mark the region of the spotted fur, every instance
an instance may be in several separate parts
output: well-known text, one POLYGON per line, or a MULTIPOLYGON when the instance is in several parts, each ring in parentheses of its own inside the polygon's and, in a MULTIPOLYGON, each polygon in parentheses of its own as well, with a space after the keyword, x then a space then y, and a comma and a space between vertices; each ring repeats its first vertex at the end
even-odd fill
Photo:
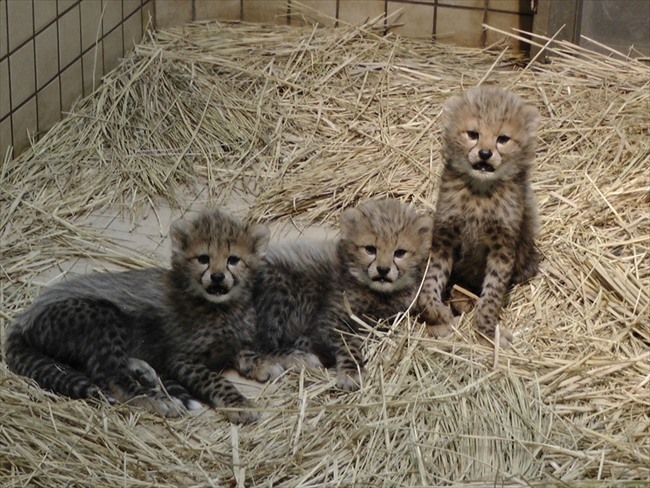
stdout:
MULTIPOLYGON (((451 332, 452 313, 443 303, 446 289, 455 283, 479 295, 474 317, 476 330, 493 341, 504 294, 509 285, 524 282, 536 274, 538 269, 538 255, 534 243, 538 230, 537 207, 529 182, 529 173, 535 153, 536 132, 539 120, 538 111, 512 93, 496 87, 479 87, 448 99, 444 105, 444 165, 435 218, 431 263, 420 297, 420 308, 434 335, 444 335, 451 332)), ((501 328, 500 345, 508 345, 513 334, 501 328)))
POLYGON ((248 348, 254 339, 255 313, 250 301, 253 275, 262 262, 269 235, 268 229, 260 224, 246 225, 217 210, 203 212, 192 221, 176 221, 171 228, 172 252, 171 270, 161 268, 88 275, 55 285, 46 291, 9 326, 5 339, 7 364, 16 373, 33 378, 41 387, 75 398, 101 396, 138 405, 167 416, 176 416, 197 404, 193 396, 216 407, 229 407, 228 418, 235 423, 256 420, 257 413, 245 410, 252 406, 220 372, 225 368, 234 366, 246 373, 253 369, 258 359, 248 348), (156 371, 160 374, 165 389, 172 397, 156 388, 156 371))
POLYGON ((433 222, 429 216, 418 215, 415 211, 395 200, 373 200, 343 212, 339 239, 319 242, 300 241, 290 244, 270 247, 266 259, 267 265, 258 272, 255 289, 258 318, 258 342, 265 352, 280 356, 283 369, 296 361, 313 365, 321 363, 337 369, 337 386, 345 390, 354 390, 360 387, 364 365, 359 325, 350 318, 345 306, 347 300, 354 315, 361 318, 383 319, 406 310, 415 299, 426 266, 433 222))

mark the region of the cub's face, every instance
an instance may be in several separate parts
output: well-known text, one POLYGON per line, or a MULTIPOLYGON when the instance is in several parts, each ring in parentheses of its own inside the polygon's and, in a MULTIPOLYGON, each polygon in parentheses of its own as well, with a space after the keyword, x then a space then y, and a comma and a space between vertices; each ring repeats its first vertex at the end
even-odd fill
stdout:
POLYGON ((512 93, 498 88, 488 87, 480 87, 468 91, 461 96, 453 96, 446 101, 443 107, 445 117, 444 146, 445 159, 458 171, 469 175, 473 178, 484 181, 509 179, 530 163, 534 157, 536 133, 539 117, 535 108, 526 104, 518 97, 512 93))
POLYGON ((422 277, 423 269, 429 254, 433 223, 431 217, 419 215, 407 206, 395 200, 374 200, 365 203, 356 208, 347 210, 342 216, 340 244, 348 271, 360 282, 377 292, 390 293, 417 286, 422 277))
POLYGON ((204 298, 214 303, 223 303, 237 298, 240 293, 252 280, 252 274, 259 265, 266 250, 269 238, 269 230, 261 224, 246 225, 218 210, 201 213, 197 218, 191 221, 176 221, 171 228, 172 248, 172 267, 177 276, 182 276, 188 291, 193 294, 204 298))

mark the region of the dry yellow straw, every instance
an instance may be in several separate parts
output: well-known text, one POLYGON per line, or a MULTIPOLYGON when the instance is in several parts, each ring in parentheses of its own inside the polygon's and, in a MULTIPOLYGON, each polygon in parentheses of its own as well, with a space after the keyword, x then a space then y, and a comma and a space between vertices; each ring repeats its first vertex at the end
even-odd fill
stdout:
POLYGON ((415 316, 404 315, 383 324, 366 339, 367 374, 362 391, 346 394, 335 390, 332 371, 293 370, 262 389, 255 401, 265 411, 260 423, 233 428, 213 409, 168 421, 131 408, 66 399, 43 391, 0 365, 0 486, 443 486, 645 485, 650 477, 649 359, 650 255, 650 141, 650 70, 642 62, 603 55, 537 35, 532 42, 545 47, 551 63, 529 65, 499 44, 492 52, 383 36, 383 18, 364 25, 328 29, 203 22, 154 33, 104 79, 104 83, 26 153, 3 164, 0 174, 1 334, 12 316, 32 301, 41 272, 78 257, 135 268, 153 263, 147 256, 137 256, 90 228, 83 220, 90 212, 111 207, 136 223, 145 209, 165 199, 181 207, 187 196, 205 189, 208 203, 228 203, 232 193, 243 194, 251 203, 249 215, 252 219, 335 223, 342 209, 371 197, 390 196, 409 202, 425 212, 434 210, 440 165, 441 104, 449 95, 480 83, 507 86, 538 107, 543 117, 532 184, 539 202, 542 230, 538 244, 543 258, 540 275, 511 291, 500 325, 515 332, 514 346, 497 352, 478 344, 471 329, 471 314, 462 317, 452 336, 442 341, 426 337, 415 316))

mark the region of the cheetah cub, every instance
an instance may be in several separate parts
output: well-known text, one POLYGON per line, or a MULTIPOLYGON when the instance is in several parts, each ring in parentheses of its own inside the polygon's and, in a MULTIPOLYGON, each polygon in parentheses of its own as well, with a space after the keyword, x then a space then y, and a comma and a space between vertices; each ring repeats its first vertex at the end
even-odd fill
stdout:
POLYGON ((356 317, 387 318, 399 312, 404 312, 415 299, 426 267, 432 235, 433 219, 419 214, 397 200, 370 200, 344 212, 341 218, 339 239, 319 242, 296 242, 284 245, 270 246, 266 258, 267 265, 258 272, 255 289, 258 319, 258 347, 270 355, 279 356, 282 369, 300 361, 312 366, 322 365, 337 368, 337 387, 350 391, 360 388, 364 362, 361 350, 360 326, 346 312, 346 301, 356 317))
POLYGON ((128 402, 168 417, 179 416, 184 410, 201 407, 194 397, 218 407, 233 408, 226 414, 231 421, 244 423, 257 419, 257 413, 244 410, 254 406, 219 372, 232 365, 247 374, 256 368, 256 357, 248 347, 254 339, 255 313, 251 303, 252 276, 261 264, 269 238, 268 228, 260 224, 246 225, 217 210, 203 212, 191 221, 176 220, 171 229, 172 251, 171 270, 158 268, 117 273, 93 274, 57 284, 46 291, 9 326, 5 339, 7 365, 16 373, 33 378, 43 388, 75 398, 104 396, 111 401, 128 402), (160 380, 171 397, 156 388, 156 371, 161 375, 160 380))
MULTIPOLYGON (((540 118, 537 110, 512 93, 496 87, 479 87, 448 99, 443 105, 444 119, 443 152, 444 164, 435 217, 431 262, 419 301, 423 316, 433 335, 442 336, 451 332, 452 313, 443 303, 452 284, 457 284, 478 295, 474 317, 475 327, 481 335, 493 341, 503 297, 508 286, 526 281, 538 272, 538 254, 533 243, 538 231, 537 207, 529 182, 531 163, 534 158, 537 126, 540 118)), ((512 333, 501 328, 499 345, 506 346, 512 339, 512 333)))

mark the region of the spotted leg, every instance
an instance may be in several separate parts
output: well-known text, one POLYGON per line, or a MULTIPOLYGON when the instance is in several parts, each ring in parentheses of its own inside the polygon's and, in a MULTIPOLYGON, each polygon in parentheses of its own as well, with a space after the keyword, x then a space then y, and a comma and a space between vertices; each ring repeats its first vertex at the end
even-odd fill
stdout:
POLYGON ((247 410, 255 407, 253 403, 244 397, 231 382, 220 374, 211 370, 204 365, 188 357, 182 356, 174 358, 173 365, 170 369, 170 377, 175 380, 196 398, 209 404, 216 408, 229 408, 234 410, 227 411, 226 415, 232 423, 249 423, 255 421, 259 418, 259 413, 247 410))
POLYGON ((362 340, 359 336, 352 334, 348 334, 335 329, 331 329, 330 338, 336 363, 337 375, 336 386, 342 390, 351 391, 358 390, 361 386, 364 373, 364 358, 361 350, 362 340))
MULTIPOLYGON (((494 340, 496 327, 504 295, 511 276, 514 263, 514 251, 506 247, 507 238, 501 237, 496 243, 492 244, 487 256, 486 273, 482 286, 482 291, 476 307, 474 319, 475 326, 478 332, 490 340, 494 340)), ((508 346, 513 338, 512 333, 506 329, 500 329, 500 335, 499 342, 502 347, 508 346)))
POLYGON ((442 296, 451 272, 453 261, 452 251, 453 245, 450 239, 444 235, 438 235, 438 239, 434 240, 432 247, 429 266, 418 301, 418 305, 421 315, 427 324, 427 332, 434 337, 444 337, 452 332, 453 316, 450 310, 442 301, 442 296))

